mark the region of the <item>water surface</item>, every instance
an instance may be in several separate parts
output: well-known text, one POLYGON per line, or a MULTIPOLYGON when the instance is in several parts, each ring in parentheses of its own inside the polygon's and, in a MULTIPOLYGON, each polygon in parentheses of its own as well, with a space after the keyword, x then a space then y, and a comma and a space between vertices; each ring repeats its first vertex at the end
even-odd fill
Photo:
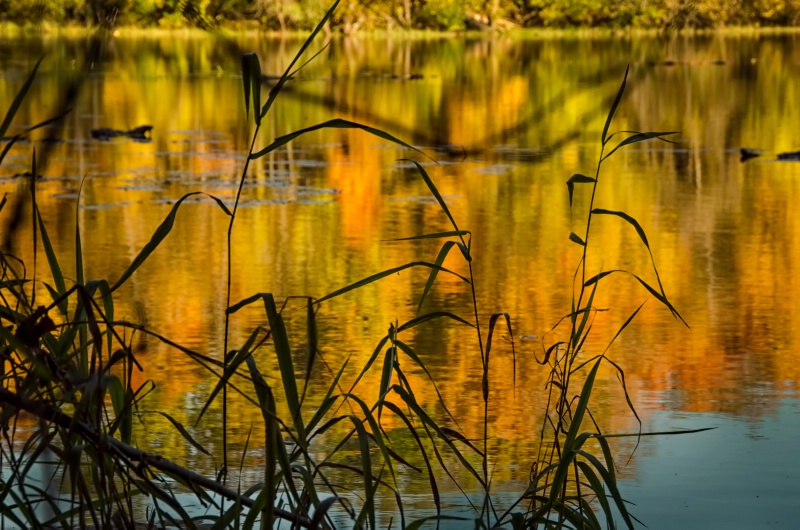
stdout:
MULTIPOLYGON (((234 234, 232 300, 260 292, 319 297, 360 278, 416 259, 434 260, 441 243, 385 241, 449 228, 448 222, 405 157, 423 161, 461 227, 472 231, 477 293, 483 326, 493 312, 511 314, 516 342, 516 387, 511 382, 511 349, 495 345, 490 411, 493 484, 498 492, 523 492, 536 450, 546 399, 545 372, 533 356, 562 336, 548 331, 569 310, 571 281, 580 253, 567 234, 580 228, 589 197, 577 190, 571 218, 565 181, 574 173, 594 174, 602 126, 627 64, 631 66, 628 88, 614 123, 615 129, 678 131, 673 144, 657 142, 630 147, 604 164, 596 206, 630 213, 646 230, 666 292, 692 329, 685 328, 653 299, 608 353, 621 366, 645 431, 710 426, 713 433, 643 440, 622 473, 637 515, 653 528, 667 527, 662 494, 677 504, 697 502, 715 513, 732 513, 760 491, 771 500, 760 521, 786 527, 796 517, 798 460, 782 440, 796 428, 800 257, 800 222, 792 207, 800 201, 800 163, 776 161, 777 153, 800 149, 797 127, 800 92, 800 50, 797 35, 756 35, 682 38, 523 39, 506 35, 484 40, 336 40, 289 84, 263 125, 257 147, 282 134, 338 116, 381 128, 423 150, 439 164, 360 131, 338 130, 309 134, 251 165, 234 234), (741 147, 763 150, 760 157, 741 163, 741 147), (688 465, 694 471, 667 479, 663 470, 688 465), (740 479, 747 488, 725 487, 740 479), (708 487, 697 490, 698 475, 708 487)), ((88 278, 117 279, 181 195, 201 190, 232 205, 249 143, 238 57, 212 37, 174 36, 166 38, 116 37, 80 86, 80 96, 61 131, 37 130, 11 150, 0 171, 0 187, 13 206, 25 196, 15 175, 29 169, 32 147, 43 157, 36 196, 67 276, 75 278, 73 238, 78 215, 88 278), (92 140, 91 128, 127 129, 152 124, 152 142, 92 140)), ((222 357, 225 298, 225 241, 228 219, 213 201, 196 195, 182 206, 172 235, 123 288, 117 314, 218 359, 222 357)), ((334 372, 351 355, 349 378, 353 379, 391 323, 412 318, 426 279, 424 272, 406 272, 324 304, 320 314, 322 355, 334 372)), ((37 58, 46 56, 12 133, 49 117, 58 109, 65 87, 79 79, 87 43, 78 39, 44 37, 0 43, 0 101, 10 102, 37 58)), ((481 436, 480 359, 473 331, 430 324, 401 337, 417 349, 468 438, 481 436)), ((191 426, 216 380, 192 361, 152 341, 142 340, 137 354, 145 369, 136 382, 154 381, 149 403, 191 426)), ((649 255, 630 226, 606 218, 593 224, 590 270, 627 269, 654 283, 649 255)), ((595 305, 609 310, 597 315, 585 355, 598 354, 647 294, 636 281, 621 276, 600 287, 595 305)), ((158 416, 136 430, 139 445, 210 473, 219 462, 196 453, 158 416)), ((605 432, 633 432, 639 428, 610 369, 596 389, 593 413, 605 432)), ((471 316, 469 290, 458 279, 441 275, 424 308, 471 316)), ((281 73, 299 42, 241 39, 240 48, 259 52, 265 74, 281 73)), ((230 421, 235 450, 241 450, 252 422, 259 440, 256 412, 235 396, 230 421)), ((195 434, 213 452, 219 449, 220 404, 216 402, 195 434)), ((410 370, 418 398, 445 422, 435 391, 421 370, 410 370)), ((265 317, 256 310, 236 313, 232 344, 240 344, 265 317)), ((432 504, 424 479, 409 482, 411 504, 424 510, 432 504)), ((29 225, 12 237, 13 252, 32 261, 29 225)), ((331 375, 321 367, 311 382, 312 395, 325 392, 331 375)), ((304 308, 289 306, 288 321, 302 335, 304 308)), ((278 369, 267 349, 259 360, 271 383, 278 369)), ((377 371, 360 384, 364 395, 378 397, 377 371)), ((628 461, 634 441, 617 445, 620 465, 628 461)), ((444 487, 453 505, 466 504, 451 485, 444 487)), ((464 274, 464 264, 454 256, 444 265, 464 274)), ((304 366, 304 344, 297 343, 298 367, 304 366)), ((688 526, 700 520, 699 512, 689 512, 688 526)), ((249 446, 256 466, 259 447, 249 446)))

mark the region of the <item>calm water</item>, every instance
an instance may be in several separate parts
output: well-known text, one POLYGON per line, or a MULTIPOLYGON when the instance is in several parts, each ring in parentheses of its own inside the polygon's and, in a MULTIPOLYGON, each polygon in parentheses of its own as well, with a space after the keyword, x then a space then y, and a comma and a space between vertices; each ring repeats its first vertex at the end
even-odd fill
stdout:
MULTIPOLYGON (((290 84, 262 129, 259 147, 279 135, 338 116, 379 127, 423 149, 441 163, 427 166, 460 226, 471 231, 482 320, 498 310, 511 313, 518 352, 516 388, 510 383, 511 351, 501 346, 493 363, 491 422, 495 490, 508 493, 524 490, 544 411, 546 374, 533 358, 542 348, 541 338, 569 309, 571 277, 580 255, 567 236, 583 219, 570 219, 565 182, 574 172, 593 173, 605 115, 627 64, 631 65, 628 89, 615 120, 615 129, 681 131, 675 143, 640 144, 607 161, 595 205, 632 214, 647 232, 666 292, 692 328, 686 330, 652 299, 609 353, 622 367, 645 431, 710 426, 715 431, 691 436, 645 439, 621 472, 636 515, 652 528, 737 525, 744 509, 754 525, 788 526, 800 516, 800 462, 790 441, 800 436, 798 413, 800 290, 800 219, 792 207, 800 202, 800 163, 776 162, 776 153, 800 149, 800 35, 660 39, 337 40, 290 84), (740 163, 739 147, 762 149, 762 157, 740 163)), ((159 39, 116 37, 86 78, 63 130, 31 132, 30 141, 14 147, 0 170, 0 191, 20 201, 19 181, 12 176, 28 170, 32 147, 47 155, 36 193, 66 275, 74 278, 74 225, 78 211, 88 278, 118 278, 177 199, 189 191, 204 191, 232 203, 249 139, 237 55, 211 37, 176 36, 159 39), (91 128, 124 129, 152 124, 152 143, 92 140, 91 128), (76 209, 78 186, 88 176, 76 209)), ((419 157, 360 131, 338 130, 310 134, 252 165, 234 235, 233 300, 257 293, 321 296, 360 278, 416 259, 435 260, 437 242, 389 243, 383 240, 445 230, 449 223, 403 157, 419 157)), ((184 204, 172 235, 123 290, 117 316, 143 323, 180 343, 219 358, 222 352, 227 218, 209 199, 184 204)), ((350 355, 353 378, 391 322, 412 319, 426 276, 412 271, 324 304, 320 317, 324 358, 334 371, 350 355)), ((0 41, 0 99, 6 107, 37 58, 45 53, 40 73, 15 123, 16 130, 50 117, 84 65, 85 43, 76 39, 0 41)), ((405 336, 423 358, 468 437, 481 434, 480 359, 473 335, 453 326, 427 326, 405 336)), ((215 382, 200 366, 157 343, 141 340, 138 356, 146 371, 136 381, 156 383, 149 403, 191 426, 215 382)), ((606 219, 595 223, 593 269, 625 268, 654 281, 647 253, 630 227, 606 219)), ((647 294, 634 280, 613 277, 598 293, 597 306, 611 309, 597 316, 587 354, 598 353, 647 294)), ((163 420, 154 416, 137 431, 139 445, 209 472, 220 463, 195 454, 163 420)), ((597 386, 593 414, 606 432, 634 432, 638 427, 610 370, 597 386)), ((240 39, 240 48, 259 52, 265 74, 281 73, 299 44, 295 42, 240 39)), ((469 294, 462 283, 441 275, 425 309, 445 309, 470 317, 469 294)), ((241 450, 256 411, 233 399, 234 448, 241 450)), ((236 315, 232 345, 240 344, 265 318, 255 310, 236 315)), ((221 408, 217 402, 195 434, 214 453, 221 408)), ((412 371, 410 380, 431 411, 442 414, 425 373, 412 371)), ((423 481, 409 482, 412 503, 423 509, 432 503, 423 481)), ((14 253, 31 260, 29 225, 13 237, 14 253)), ((321 368, 311 383, 312 395, 328 388, 330 375, 321 368)), ((370 400, 378 395, 377 371, 359 387, 370 400)), ((301 334, 303 309, 298 306, 287 313, 301 334)), ((445 486, 453 506, 466 504, 453 486, 445 486)), ((633 442, 618 446, 620 465, 629 458, 633 442)), ((277 371, 267 352, 261 361, 267 373, 277 371)), ((574 212, 586 207, 587 198, 577 191, 574 212)), ((464 264, 454 258, 444 265, 463 273, 464 264)))

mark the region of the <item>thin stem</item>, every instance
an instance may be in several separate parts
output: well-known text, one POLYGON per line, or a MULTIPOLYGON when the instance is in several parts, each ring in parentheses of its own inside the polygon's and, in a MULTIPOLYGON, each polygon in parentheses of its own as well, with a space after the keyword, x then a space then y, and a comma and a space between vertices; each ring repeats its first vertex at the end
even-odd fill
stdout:
MULTIPOLYGON (((227 232, 227 246, 226 250, 227 256, 226 301, 223 352, 223 376, 227 372, 228 366, 227 354, 228 350, 230 319, 230 314, 226 309, 231 306, 232 261, 231 257, 232 243, 232 232, 237 213, 244 182, 246 178, 253 150, 260 128, 260 124, 257 125, 253 134, 248 154, 242 173, 227 232)), ((222 443, 223 463, 221 475, 222 482, 224 485, 227 474, 227 384, 224 384, 222 391, 223 395, 222 416, 222 443)))

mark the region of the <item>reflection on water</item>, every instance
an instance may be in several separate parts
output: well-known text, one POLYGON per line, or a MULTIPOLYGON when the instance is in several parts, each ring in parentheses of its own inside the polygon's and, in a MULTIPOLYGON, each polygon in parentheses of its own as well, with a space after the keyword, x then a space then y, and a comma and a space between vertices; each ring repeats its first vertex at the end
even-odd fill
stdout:
MULTIPOLYGON (((630 213, 645 227, 667 292, 692 329, 686 330, 656 303, 649 303, 609 353, 622 367, 645 426, 665 411, 701 412, 754 423, 780 410, 779 399, 795 389, 800 375, 796 361, 800 256, 800 221, 790 208, 800 200, 800 163, 776 162, 776 153, 798 150, 797 111, 800 106, 800 48, 795 35, 678 38, 526 40, 503 36, 487 40, 337 40, 290 84, 264 124, 257 148, 279 135, 338 116, 377 126, 423 149, 441 163, 425 165, 462 228, 471 229, 482 320, 498 310, 511 313, 516 337, 542 337, 569 308, 570 281, 580 255, 566 237, 579 224, 588 199, 577 192, 571 221, 564 182, 571 174, 592 172, 605 115, 627 64, 632 65, 628 89, 614 124, 621 130, 680 130, 676 144, 640 144, 607 161, 596 205, 630 213), (741 147, 764 150, 759 158, 740 163, 741 147)), ((232 204, 248 139, 238 59, 211 38, 175 37, 160 39, 116 37, 89 77, 57 141, 49 141, 36 193, 67 277, 75 277, 73 244, 76 211, 80 222, 88 278, 118 278, 178 198, 191 191, 204 191, 232 204), (92 128, 126 129, 152 124, 152 143, 92 140, 92 128)), ((384 242, 389 239, 445 230, 449 224, 410 165, 397 159, 417 156, 359 131, 314 132, 251 164, 234 239, 233 300, 258 292, 319 297, 364 276, 419 258, 434 260, 437 242, 384 242)), ((199 194, 184 202, 172 235, 125 286, 117 316, 140 322, 187 346, 221 358, 225 300, 225 237, 228 219, 212 200, 199 194)), ((507 382, 513 360, 501 347, 493 364, 491 423, 494 484, 498 490, 523 490, 546 403, 545 374, 533 357, 540 341, 519 341, 516 387, 507 382)), ((406 272, 325 304, 320 314, 323 355, 334 370, 350 355, 353 378, 391 322, 413 318, 426 276, 406 272)), ((61 88, 79 74, 84 41, 44 38, 2 42, 0 101, 10 101, 39 55, 47 55, 11 134, 51 116, 57 109, 61 88)), ((407 332, 469 438, 480 437, 483 410, 478 398, 481 361, 472 335, 462 329, 429 325, 407 332)), ((149 400, 191 426, 214 383, 197 364, 142 338, 138 357, 156 387, 149 400)), ((628 268, 653 282, 647 253, 630 227, 605 218, 593 224, 593 240, 602 244, 590 261, 590 269, 628 268)), ((611 308, 596 318, 587 352, 597 354, 647 295, 636 282, 620 277, 599 290, 596 305, 611 308)), ((137 434, 140 445, 210 472, 216 463, 192 452, 164 420, 149 416, 137 434)), ((610 370, 597 389, 594 416, 607 432, 638 428, 610 370)), ((0 171, 0 187, 14 205, 23 198, 15 175, 29 170, 31 150, 55 133, 44 128, 11 149, 0 171)), ((469 315, 468 294, 459 280, 441 275, 425 307, 469 315)), ((242 48, 258 50, 265 73, 281 73, 297 46, 293 41, 241 40, 242 48)), ((241 450, 254 416, 245 401, 232 398, 234 447, 241 450)), ((215 403, 196 434, 214 453, 220 409, 215 403)), ((234 320, 234 345, 265 319, 255 311, 242 311, 234 320)), ((431 410, 441 414, 426 375, 412 371, 409 378, 431 410)), ((14 235, 13 252, 31 260, 29 225, 14 235)), ((326 391, 330 376, 322 368, 311 383, 312 395, 326 391)), ((302 309, 289 307, 289 321, 303 332, 302 309)), ((377 377, 367 377, 360 389, 377 396, 377 377)), ((641 451, 657 451, 671 440, 643 443, 641 451)), ((264 354, 265 374, 277 373, 271 357, 264 354)), ((636 476, 638 458, 621 473, 636 476)), ((420 507, 430 502, 420 483, 420 507)), ((444 265, 463 272, 455 257, 444 265)))

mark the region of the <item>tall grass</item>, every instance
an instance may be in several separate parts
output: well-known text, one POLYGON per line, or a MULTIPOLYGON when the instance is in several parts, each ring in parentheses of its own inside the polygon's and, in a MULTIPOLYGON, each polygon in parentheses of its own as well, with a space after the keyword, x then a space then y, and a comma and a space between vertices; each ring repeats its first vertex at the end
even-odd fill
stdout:
MULTIPOLYGON (((557 325, 569 327, 569 339, 545 346, 541 363, 549 369, 550 400, 540 435, 540 456, 529 486, 507 510, 499 511, 491 495, 489 461, 492 426, 489 418, 491 369, 499 325, 511 339, 510 353, 516 365, 511 315, 498 312, 482 323, 475 288, 471 232, 460 227, 422 163, 409 160, 450 223, 448 231, 407 236, 397 241, 441 240, 441 249, 432 261, 418 260, 370 275, 319 298, 298 298, 305 309, 307 362, 299 374, 284 314, 289 300, 279 301, 270 293, 257 293, 237 302, 231 299, 232 239, 250 161, 263 157, 306 133, 327 128, 356 128, 425 157, 419 150, 384 131, 338 118, 278 137, 257 149, 260 127, 286 83, 305 65, 301 61, 337 6, 338 0, 326 13, 262 103, 260 62, 254 53, 242 56, 244 97, 248 115, 253 112, 252 140, 232 208, 216 197, 207 195, 229 220, 227 235, 227 297, 223 351, 202 353, 180 345, 146 327, 114 317, 120 289, 170 235, 184 201, 199 191, 181 197, 122 275, 114 281, 85 278, 80 225, 75 221, 75 281, 66 278, 38 207, 35 176, 29 179, 34 249, 43 248, 52 283, 41 280, 36 271, 36 252, 30 272, 20 258, 3 251, 0 255, 0 351, 3 359, 0 374, 0 463, 6 471, 0 478, 0 516, 20 527, 132 527, 137 523, 195 527, 203 522, 217 528, 271 528, 283 520, 293 527, 379 527, 379 499, 393 499, 395 524, 407 529, 454 518, 442 503, 439 480, 455 477, 452 460, 481 486, 484 501, 467 520, 478 528, 509 525, 516 528, 561 526, 579 528, 616 527, 615 509, 627 528, 635 523, 618 488, 609 440, 613 436, 594 429, 582 432, 599 366, 606 361, 618 372, 633 415, 637 414, 627 393, 623 370, 602 352, 589 354, 589 338, 596 312, 593 302, 599 285, 622 273, 632 275, 652 297, 683 321, 668 299, 653 260, 657 288, 629 271, 586 271, 594 216, 612 216, 631 225, 649 252, 649 242, 640 224, 626 213, 594 207, 603 162, 622 147, 673 133, 607 133, 626 86, 624 81, 606 119, 595 176, 574 175, 566 182, 571 203, 576 189, 592 189, 583 235, 569 234, 569 240, 582 247, 571 309, 557 325), (391 324, 348 389, 341 380, 349 361, 339 366, 321 400, 309 405, 307 387, 320 354, 316 315, 325 302, 412 267, 429 271, 414 318, 391 324), (201 476, 181 464, 134 447, 133 432, 152 382, 133 387, 133 372, 142 369, 131 344, 138 333, 153 337, 210 372, 216 381, 192 426, 185 426, 164 412, 159 412, 194 449, 221 460, 217 477, 201 476), (484 401, 483 435, 480 445, 435 419, 418 400, 406 374, 409 365, 426 373, 447 416, 457 425, 423 360, 404 338, 414 327, 457 325, 473 333, 482 361, 482 378, 472 399, 484 401), (230 457, 228 418, 231 393, 240 394, 260 416, 264 426, 262 479, 256 484, 229 485, 230 457), (423 312, 424 302, 440 273, 458 278, 470 294, 469 320, 452 311, 423 312), (414 471, 429 484, 434 515, 411 521, 407 517, 398 475, 401 469, 414 471), (217 399, 222 406, 221 454, 213 455, 191 435, 217 399), (266 326, 252 329, 242 344, 232 344, 235 313, 255 303, 263 307, 266 326), (44 489, 27 479, 44 457, 53 459, 63 480, 44 489), (390 414, 404 425, 413 453, 399 454, 382 421, 390 414), (272 355, 280 371, 280 390, 267 383, 256 361, 272 355), (379 395, 368 401, 357 385, 371 369, 380 372, 379 395), (211 510, 203 514, 188 512, 177 493, 178 485, 211 510), (453 249, 466 262, 466 276, 443 267, 443 263, 453 249), (357 493, 339 485, 342 474, 363 490, 357 493), (149 508, 148 522, 139 520, 137 509, 144 502, 149 508), (358 466, 346 458, 346 447, 358 449, 358 466), (34 299, 41 284, 50 296, 46 303, 34 299), (587 451, 587 441, 596 439, 601 455, 587 451), (279 414, 277 402, 284 402, 289 414, 279 414), (334 441, 322 435, 341 431, 334 441)), ((35 67, 0 125, 0 137, 6 132, 36 73, 35 67)), ((634 320, 641 306, 622 325, 615 338, 634 320)), ((31 175, 36 175, 36 153, 31 154, 31 175)), ((14 143, 12 139, 0 154, 0 163, 14 143)))

